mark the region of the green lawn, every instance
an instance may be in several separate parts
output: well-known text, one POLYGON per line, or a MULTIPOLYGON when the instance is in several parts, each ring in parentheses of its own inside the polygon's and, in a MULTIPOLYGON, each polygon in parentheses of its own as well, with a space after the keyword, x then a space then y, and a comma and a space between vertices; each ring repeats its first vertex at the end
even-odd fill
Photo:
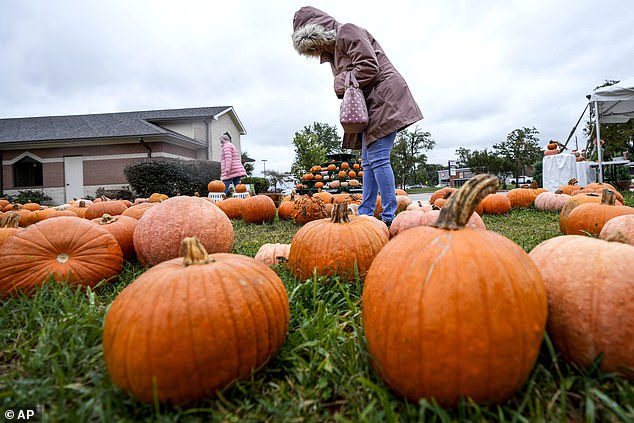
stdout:
MULTIPOLYGON (((107 373, 101 348, 103 318, 109 304, 121 290, 144 271, 137 262, 126 263, 118 284, 82 290, 51 284, 39 290, 33 298, 18 297, 5 300, 0 308, 0 400, 2 411, 20 405, 42 404, 46 421, 65 422, 86 421, 117 422, 234 421, 238 422, 335 421, 519 421, 620 421, 634 421, 634 390, 631 383, 612 375, 602 375, 595 369, 578 369, 563 362, 546 337, 534 370, 523 388, 508 402, 499 406, 480 406, 466 400, 454 409, 444 409, 426 400, 418 404, 407 403, 390 392, 371 368, 364 342, 360 300, 363 281, 341 282, 337 278, 302 281, 294 280, 283 267, 276 268, 286 286, 290 304, 291 318, 287 340, 275 358, 264 368, 220 393, 218 398, 205 400, 190 409, 159 405, 142 405, 112 384, 107 373)), ((543 240, 558 235, 557 214, 544 213, 531 208, 499 216, 484 216, 488 228, 504 234, 528 251, 543 240)), ((277 221, 270 225, 258 226, 235 222, 235 252, 251 256, 266 242, 289 242, 297 229, 292 223, 277 221)), ((627 201, 632 204, 631 193, 627 201)))

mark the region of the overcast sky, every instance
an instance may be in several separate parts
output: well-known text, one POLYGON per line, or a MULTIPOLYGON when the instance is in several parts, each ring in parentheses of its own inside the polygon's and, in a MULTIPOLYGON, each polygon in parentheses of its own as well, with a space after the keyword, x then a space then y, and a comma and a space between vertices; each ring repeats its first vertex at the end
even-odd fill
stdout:
POLYGON ((586 105, 586 95, 606 80, 624 80, 634 75, 634 3, 630 0, 499 0, 315 1, 308 3, 286 0, 267 1, 149 0, 2 0, 0 4, 0 117, 40 116, 232 105, 247 131, 241 145, 256 162, 256 175, 265 168, 288 172, 294 159, 293 134, 314 121, 338 125, 338 100, 332 91, 332 76, 329 65, 296 54, 290 39, 294 12, 304 4, 320 8, 342 23, 351 22, 370 30, 407 82, 426 118, 417 124, 421 130, 430 132, 437 145, 428 155, 429 162, 446 164, 460 146, 472 149, 490 148, 517 128, 536 127, 543 147, 551 138, 564 142, 586 105))

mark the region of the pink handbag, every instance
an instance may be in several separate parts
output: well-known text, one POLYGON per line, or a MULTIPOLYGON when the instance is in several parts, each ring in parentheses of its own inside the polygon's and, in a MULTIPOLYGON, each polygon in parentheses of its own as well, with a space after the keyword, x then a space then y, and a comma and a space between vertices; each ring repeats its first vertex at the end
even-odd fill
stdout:
POLYGON ((345 90, 340 108, 340 121, 345 133, 352 134, 362 133, 368 125, 369 117, 365 100, 363 93, 359 86, 358 82, 352 71, 347 71, 345 78, 345 90))

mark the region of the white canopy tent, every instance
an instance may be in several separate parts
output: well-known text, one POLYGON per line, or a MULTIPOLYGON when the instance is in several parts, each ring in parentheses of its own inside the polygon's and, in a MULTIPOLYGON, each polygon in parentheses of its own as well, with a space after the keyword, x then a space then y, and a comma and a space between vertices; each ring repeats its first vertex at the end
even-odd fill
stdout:
POLYGON ((634 117, 634 77, 633 77, 612 85, 596 89, 590 97, 590 102, 594 107, 596 119, 595 123, 596 127, 596 141, 598 154, 599 174, 599 181, 603 182, 602 154, 600 139, 600 123, 623 123, 634 117))

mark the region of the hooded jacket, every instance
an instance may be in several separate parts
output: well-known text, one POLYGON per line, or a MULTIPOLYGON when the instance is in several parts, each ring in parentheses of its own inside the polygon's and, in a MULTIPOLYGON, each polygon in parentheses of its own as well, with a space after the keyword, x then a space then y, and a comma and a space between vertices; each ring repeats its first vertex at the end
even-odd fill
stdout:
POLYGON ((236 147, 227 139, 222 142, 221 172, 221 180, 234 179, 232 178, 247 176, 245 169, 241 162, 241 156, 236 147))
MULTIPOLYGON (((321 63, 330 63, 334 79, 334 91, 338 98, 343 98, 345 74, 347 70, 352 70, 364 94, 369 115, 369 123, 365 131, 365 141, 367 145, 395 131, 401 130, 424 118, 405 81, 388 59, 380 45, 367 30, 350 23, 342 24, 321 10, 308 6, 300 9, 295 13, 293 23, 293 42, 296 49, 300 54, 308 56, 319 56, 321 63), (335 38, 334 51, 325 48, 333 37, 335 38)), ((343 148, 352 149, 361 149, 361 134, 344 134, 343 148)))

